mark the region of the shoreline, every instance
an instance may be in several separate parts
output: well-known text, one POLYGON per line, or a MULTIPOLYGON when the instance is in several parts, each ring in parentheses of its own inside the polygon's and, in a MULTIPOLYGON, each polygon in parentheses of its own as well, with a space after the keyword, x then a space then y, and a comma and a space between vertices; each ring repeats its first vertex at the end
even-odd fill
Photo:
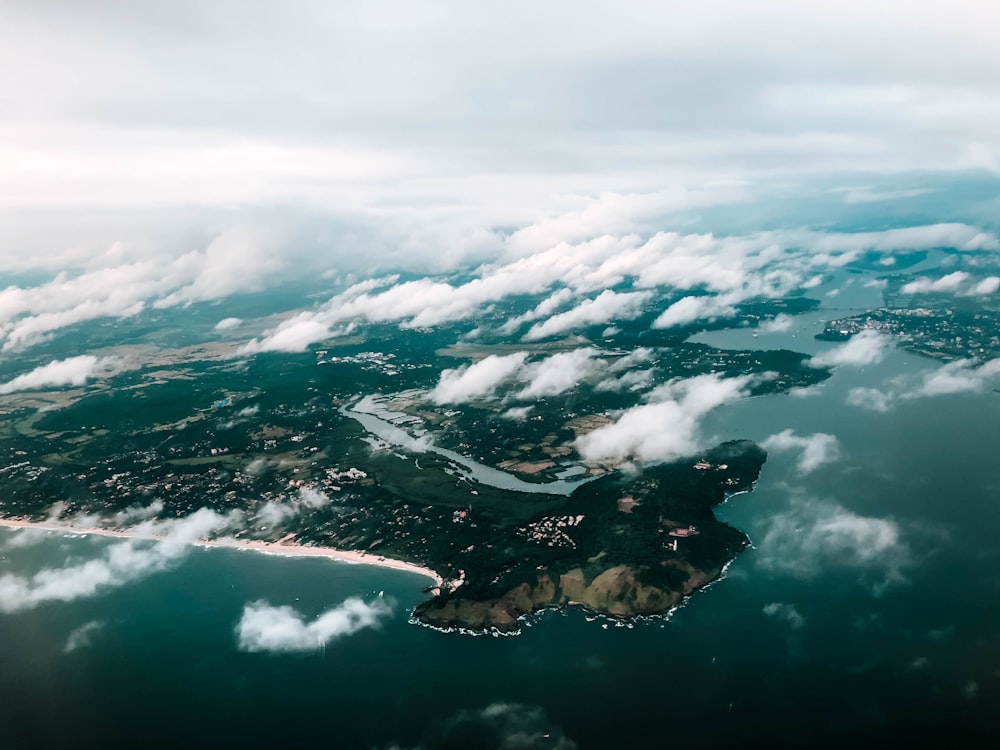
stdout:
MULTIPOLYGON (((193 546, 245 550, 291 557, 322 557, 352 564, 363 564, 417 574, 433 580, 438 587, 443 586, 443 579, 433 570, 411 563, 366 552, 343 550, 330 547, 318 547, 280 542, 268 542, 260 540, 240 540, 226 538, 214 540, 198 540, 189 543, 193 546)), ((37 522, 14 518, 0 518, 0 527, 13 528, 31 528, 39 530, 130 539, 161 540, 159 536, 134 533, 129 529, 110 529, 72 526, 53 522, 37 522)))

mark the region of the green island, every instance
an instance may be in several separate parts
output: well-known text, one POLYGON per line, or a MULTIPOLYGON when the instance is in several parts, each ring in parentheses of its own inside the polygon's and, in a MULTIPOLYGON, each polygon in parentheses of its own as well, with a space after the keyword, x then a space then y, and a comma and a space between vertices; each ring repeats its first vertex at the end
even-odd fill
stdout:
MULTIPOLYGON (((444 371, 510 352, 512 345, 467 337, 471 325, 414 331, 376 324, 303 354, 242 356, 235 341, 199 342, 194 326, 174 340, 149 340, 138 318, 134 337, 115 333, 130 344, 102 347, 106 330, 82 331, 94 356, 110 363, 103 374, 86 385, 23 391, 0 396, 0 516, 122 530, 139 517, 180 518, 203 508, 240 515, 244 524, 226 534, 242 540, 350 550, 410 562, 432 570, 443 580, 412 613, 424 625, 469 630, 516 630, 522 617, 549 607, 577 604, 610 616, 626 618, 667 612, 718 576, 748 542, 745 534, 715 519, 713 509, 730 495, 751 490, 765 460, 764 450, 741 439, 663 463, 620 466, 584 461, 579 439, 613 421, 637 399, 616 367, 633 364, 647 390, 697 376, 739 379, 746 397, 817 384, 831 374, 795 351, 721 350, 665 337, 642 341, 642 358, 634 356, 641 322, 600 338, 577 336, 515 346, 529 368, 558 353, 583 353, 589 372, 560 392, 526 397, 523 383, 503 383, 490 397, 438 404, 430 396, 444 371)), ((811 309, 810 302, 777 300, 766 313, 757 304, 749 313, 756 322, 785 311, 811 309)), ((40 346, 39 362, 58 353, 40 346)))

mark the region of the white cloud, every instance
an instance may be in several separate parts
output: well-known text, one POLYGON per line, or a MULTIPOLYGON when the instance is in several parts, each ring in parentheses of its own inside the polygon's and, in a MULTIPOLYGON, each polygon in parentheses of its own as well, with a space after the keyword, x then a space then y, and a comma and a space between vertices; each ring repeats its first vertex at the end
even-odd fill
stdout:
POLYGON ((667 328, 685 325, 701 320, 710 320, 735 314, 735 308, 721 301, 720 297, 710 296, 687 296, 670 305, 653 323, 653 328, 667 328))
POLYGON ((785 622, 791 629, 796 630, 800 629, 805 625, 806 621, 794 605, 784 603, 774 602, 764 606, 763 613, 768 616, 785 622))
POLYGON ((582 326, 608 323, 614 320, 632 319, 640 315, 644 306, 653 295, 648 292, 615 292, 611 290, 605 290, 595 298, 583 301, 573 309, 554 315, 543 322, 535 325, 524 335, 523 340, 533 341, 558 335, 582 326))
POLYGON ((471 400, 490 397, 498 386, 516 374, 522 367, 527 357, 527 353, 521 352, 504 356, 491 355, 471 365, 443 371, 437 384, 428 397, 437 404, 456 403, 465 403, 471 400))
POLYGON ((269 528, 279 527, 289 520, 297 516, 298 512, 296 507, 274 500, 269 500, 256 511, 258 522, 269 528))
POLYGON ((699 449, 699 419, 714 408, 745 396, 750 376, 725 379, 711 373, 688 379, 672 381, 647 394, 651 402, 628 409, 613 423, 597 429, 576 439, 575 445, 584 461, 611 464, 622 464, 633 460, 646 463, 663 462, 691 455, 699 449))
POLYGON ((503 418, 515 421, 523 421, 527 419, 534 407, 533 404, 521 407, 512 407, 503 412, 500 416, 503 418))
POLYGON ((991 276, 982 280, 973 287, 969 292, 973 295, 982 296, 994 294, 1000 289, 1000 277, 995 276, 991 276))
POLYGON ((330 497, 323 491, 319 489, 311 487, 301 487, 299 494, 299 502, 306 507, 312 509, 318 509, 329 505, 331 501, 330 497))
POLYGON ((92 378, 107 373, 118 362, 114 358, 106 357, 101 358, 91 355, 83 355, 62 360, 54 360, 46 365, 40 366, 5 383, 0 385, 0 394, 8 394, 16 392, 63 386, 83 386, 92 378))
POLYGON ((797 462, 798 471, 803 474, 808 474, 820 466, 837 460, 840 456, 840 447, 837 438, 833 435, 822 433, 815 433, 809 436, 799 436, 791 429, 786 429, 780 433, 772 435, 761 444, 764 449, 770 451, 783 452, 793 450, 800 450, 801 454, 797 462))
POLYGON ((790 331, 794 324, 794 318, 786 314, 780 314, 771 319, 763 321, 758 327, 758 331, 763 334, 782 333, 790 331))
POLYGON ((758 535, 756 563, 763 569, 803 578, 812 578, 831 568, 857 569, 864 577, 874 577, 873 584, 877 592, 886 585, 905 581, 902 571, 911 563, 910 550, 903 540, 898 525, 892 520, 861 516, 834 502, 807 498, 793 498, 787 511, 774 515, 763 524, 764 534, 758 535))
POLYGON ((928 397, 965 392, 978 392, 982 390, 986 381, 1000 374, 1000 357, 977 366, 974 360, 959 360, 946 364, 935 370, 924 375, 921 384, 914 390, 904 395, 908 397, 928 397))
POLYGON ((108 317, 126 318, 139 314, 149 306, 164 307, 191 302, 219 299, 239 291, 258 290, 284 262, 264 244, 264 234, 237 226, 217 236, 204 251, 192 251, 177 256, 166 253, 147 253, 140 259, 132 261, 114 252, 94 260, 97 267, 85 269, 74 275, 64 269, 52 280, 33 286, 12 286, 0 291, 0 336, 5 351, 18 350, 38 342, 66 327, 83 322, 108 317))
POLYGON ((380 597, 368 604, 359 598, 349 598, 336 607, 326 611, 309 623, 302 614, 288 606, 272 606, 263 601, 257 601, 246 605, 236 629, 237 642, 240 650, 252 652, 288 653, 314 651, 333 641, 353 634, 367 628, 375 628, 392 615, 392 604, 384 598, 380 597))
POLYGON ((807 361, 808 366, 816 367, 863 366, 881 361, 887 348, 891 345, 891 337, 870 329, 865 329, 851 337, 848 341, 813 357, 807 361))
POLYGON ((242 319, 234 317, 228 317, 219 321, 214 328, 220 331, 228 330, 239 326, 243 323, 242 319))
POLYGON ((532 362, 523 369, 523 378, 528 379, 528 385, 516 395, 516 398, 524 400, 557 395, 571 389, 590 376, 603 369, 604 362, 596 358, 597 350, 592 348, 583 348, 552 355, 538 362, 532 362))
POLYGON ((895 396, 893 393, 880 390, 876 388, 857 387, 850 390, 847 397, 847 404, 865 409, 884 413, 889 411, 895 396))
POLYGON ((80 649, 89 647, 95 634, 105 627, 106 622, 95 620, 86 623, 74 629, 68 636, 62 652, 68 654, 80 649))
POLYGON ((969 279, 969 273, 961 271, 957 271, 935 280, 923 277, 904 285, 900 291, 904 294, 914 294, 932 292, 947 292, 954 293, 969 279))
POLYGON ((13 612, 33 608, 48 602, 73 600, 95 596, 109 589, 120 587, 176 565, 194 542, 234 527, 243 517, 235 511, 224 516, 203 508, 185 517, 159 521, 146 521, 135 527, 134 532, 139 537, 156 537, 156 541, 132 539, 107 547, 100 556, 81 563, 59 568, 47 568, 31 575, 23 576, 9 573, 0 576, 0 612, 13 612))
POLYGON ((610 378, 602 381, 595 386, 596 390, 601 391, 613 391, 618 392, 627 390, 632 391, 638 391, 645 390, 652 382, 654 375, 654 370, 634 370, 626 372, 616 378, 610 378))
POLYGON ((260 412, 260 404, 254 404, 254 405, 243 408, 237 411, 237 417, 247 418, 257 416, 260 412))

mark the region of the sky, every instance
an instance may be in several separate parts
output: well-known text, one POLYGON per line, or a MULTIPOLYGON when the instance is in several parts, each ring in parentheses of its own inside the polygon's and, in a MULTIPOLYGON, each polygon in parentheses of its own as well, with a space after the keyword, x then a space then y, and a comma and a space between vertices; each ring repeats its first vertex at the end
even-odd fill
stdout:
POLYGON ((932 191, 936 176, 974 174, 993 179, 1000 168, 1000 64, 994 6, 988 2, 790 2, 734 0, 695 4, 562 2, 493 4, 401 2, 92 2, 3 0, 0 4, 0 199, 3 271, 61 270, 106 264, 109 250, 130 257, 178 257, 238 227, 299 265, 318 259, 328 270, 359 266, 443 270, 506 252, 503 233, 534 226, 554 237, 570 223, 578 233, 639 231, 669 216, 679 225, 705 210, 815 192, 818 200, 847 206, 915 199, 932 191))

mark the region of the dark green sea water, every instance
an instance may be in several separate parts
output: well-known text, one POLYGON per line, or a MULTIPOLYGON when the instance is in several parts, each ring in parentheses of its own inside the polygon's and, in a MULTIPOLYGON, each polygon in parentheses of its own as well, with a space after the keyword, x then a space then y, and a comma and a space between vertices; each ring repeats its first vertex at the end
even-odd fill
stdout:
MULTIPOLYGON (((647 747, 710 747, 764 740, 777 747, 883 746, 887 743, 989 745, 1000 724, 1000 446, 1000 394, 992 392, 903 400, 885 414, 844 405, 848 390, 931 369, 936 364, 895 350, 883 362, 860 369, 842 368, 811 397, 772 396, 736 402, 712 414, 705 427, 707 437, 762 439, 790 427, 800 433, 829 432, 840 439, 842 458, 805 475, 796 470, 797 453, 771 453, 755 493, 734 497, 719 511, 725 520, 749 533, 755 545, 738 558, 724 579, 694 597, 669 620, 619 627, 577 611, 547 613, 517 637, 473 637, 437 632, 406 622, 425 582, 418 576, 318 559, 284 558, 231 550, 195 549, 177 567, 95 597, 0 616, 0 747, 415 747, 472 747, 489 733, 482 709, 497 703, 521 704, 529 717, 541 748, 565 735, 582 748, 647 747), (247 601, 292 605, 310 618, 354 595, 371 600, 381 591, 396 601, 396 614, 379 629, 366 629, 305 655, 240 653, 233 630, 247 601), (101 623, 85 646, 63 653, 70 632, 91 620, 101 623), (465 717, 465 730, 454 730, 456 717, 465 717)), ((26 572, 94 556, 115 540, 49 534, 36 545, 3 549, 2 572, 26 572)), ((707 335, 702 339, 726 346, 787 346, 815 352, 831 345, 813 341, 810 329, 767 337, 740 330, 707 335)), ((0 529, 0 546, 16 534, 0 529)))

